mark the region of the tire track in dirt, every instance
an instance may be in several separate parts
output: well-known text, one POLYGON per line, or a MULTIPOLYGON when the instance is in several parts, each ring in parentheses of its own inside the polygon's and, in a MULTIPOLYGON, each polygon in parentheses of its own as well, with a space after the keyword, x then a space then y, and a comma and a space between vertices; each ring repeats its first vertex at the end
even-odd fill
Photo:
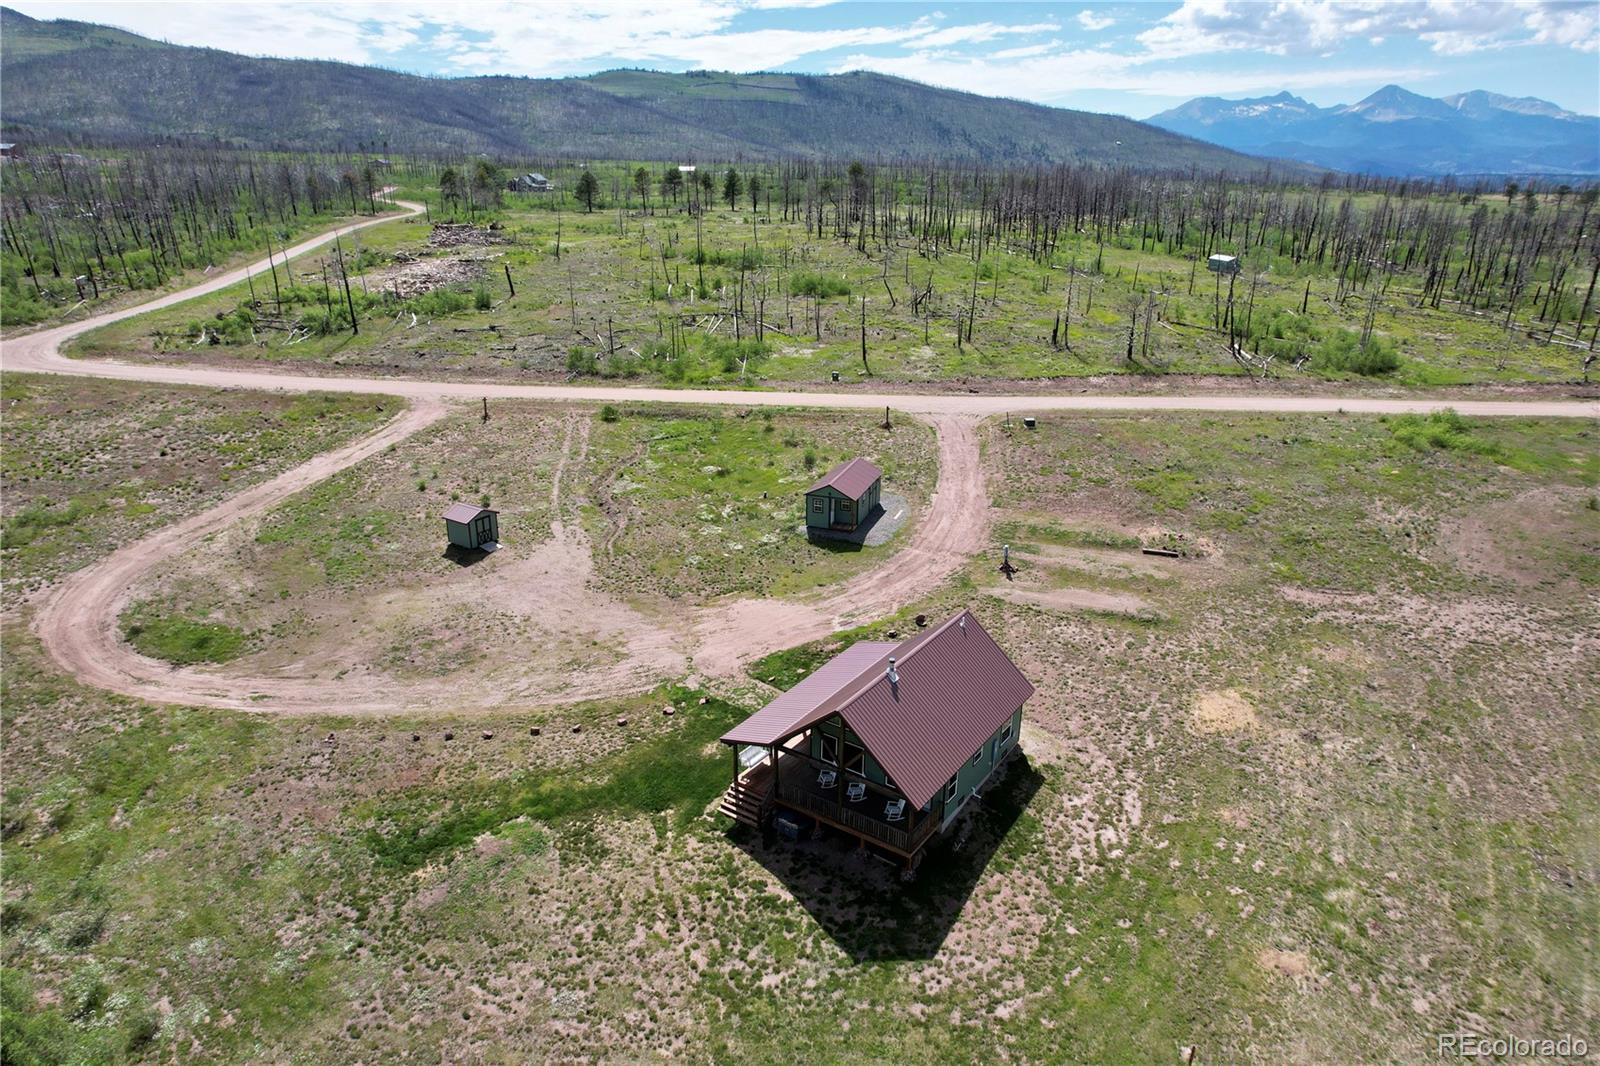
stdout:
POLYGON ((872 571, 794 600, 745 599, 701 611, 694 620, 692 657, 696 669, 723 677, 737 673, 746 663, 771 652, 804 643, 899 610, 932 591, 983 548, 989 532, 990 510, 977 435, 978 418, 947 414, 929 419, 937 431, 939 471, 933 499, 907 544, 872 571))
POLYGON ((56 663, 82 683, 141 699, 244 710, 257 709, 265 699, 351 713, 391 707, 398 693, 380 694, 369 681, 362 682, 368 698, 355 704, 330 704, 325 684, 311 680, 235 678, 197 667, 176 667, 141 655, 122 639, 117 623, 140 579, 157 565, 192 548, 208 534, 220 528, 261 513, 305 489, 380 452, 437 422, 448 412, 444 403, 419 400, 377 431, 302 464, 199 513, 142 538, 73 574, 46 599, 33 618, 33 630, 56 663))

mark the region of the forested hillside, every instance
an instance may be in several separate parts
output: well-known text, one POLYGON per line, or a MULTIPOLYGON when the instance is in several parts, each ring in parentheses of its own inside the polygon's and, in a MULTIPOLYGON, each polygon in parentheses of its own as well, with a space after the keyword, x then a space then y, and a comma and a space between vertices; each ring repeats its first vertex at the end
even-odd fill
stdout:
MULTIPOLYGON (((614 71, 588 78, 542 79, 499 77, 435 79, 331 62, 250 58, 220 51, 168 45, 87 23, 36 20, 7 9, 0 13, 0 56, 5 68, 0 120, 8 141, 179 142, 270 148, 323 149, 386 144, 393 150, 560 154, 611 158, 853 156, 891 160, 929 157, 1000 164, 1063 162, 1255 172, 1269 163, 1124 118, 993 99, 868 73, 822 76, 614 71)), ((1303 164, 1279 163, 1276 169, 1308 170, 1303 164)))

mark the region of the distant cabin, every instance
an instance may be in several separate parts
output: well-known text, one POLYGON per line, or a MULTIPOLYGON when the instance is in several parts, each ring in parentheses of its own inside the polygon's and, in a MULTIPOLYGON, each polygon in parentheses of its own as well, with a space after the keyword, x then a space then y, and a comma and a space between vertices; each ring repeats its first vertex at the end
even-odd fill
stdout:
POLYGON ((465 550, 478 550, 489 544, 498 544, 498 514, 495 510, 457 502, 447 509, 443 514, 449 543, 465 550))
POLYGON ((697 167, 694 165, 679 165, 677 168, 680 173, 688 175, 696 173, 697 167))
POLYGON ((548 178, 540 173, 532 172, 518 177, 508 182, 509 191, 536 192, 549 191, 552 187, 548 178))
POLYGON ((791 810, 914 867, 926 843, 950 827, 960 812, 982 791, 1017 748, 1025 703, 1034 693, 1033 686, 968 610, 901 642, 858 641, 720 738, 734 750, 734 778, 722 804, 723 813, 752 826, 791 810))
POLYGON ((12 142, 0 142, 0 158, 10 158, 14 156, 16 152, 16 145, 12 142))
POLYGON ((1240 270, 1240 265, 1236 256, 1223 254, 1213 254, 1208 259, 1208 270, 1221 274, 1237 274, 1240 270))
POLYGON ((805 491, 807 530, 830 530, 851 531, 872 515, 880 502, 882 471, 872 463, 862 458, 855 458, 839 464, 805 491))

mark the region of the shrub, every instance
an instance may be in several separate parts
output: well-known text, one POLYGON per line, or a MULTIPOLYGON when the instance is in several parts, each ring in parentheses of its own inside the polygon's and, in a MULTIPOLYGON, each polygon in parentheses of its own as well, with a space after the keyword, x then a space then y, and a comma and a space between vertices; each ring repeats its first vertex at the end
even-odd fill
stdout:
POLYGON ((790 279, 790 290, 793 295, 812 296, 822 298, 847 295, 851 292, 849 283, 843 278, 814 273, 793 274, 790 279))
POLYGON ((1260 355, 1274 357, 1285 362, 1298 363, 1311 355, 1322 338, 1321 333, 1310 319, 1287 310, 1278 309, 1255 317, 1246 344, 1260 355))
POLYGON ((468 296, 464 293, 446 289, 437 289, 411 298, 402 305, 408 310, 422 316, 444 316, 466 310, 469 303, 468 296))
POLYGON ((724 373, 734 373, 740 371, 741 367, 747 370, 755 368, 764 360, 768 353, 768 348, 765 343, 751 339, 736 341, 714 337, 706 346, 706 353, 720 363, 721 369, 724 373))
POLYGON ((817 460, 816 454, 813 450, 808 448, 803 455, 803 461, 804 465, 808 470, 815 467, 817 460))
POLYGON ((1322 340, 1312 355, 1311 365, 1318 370, 1348 372, 1368 376, 1390 373, 1398 368, 1400 361, 1394 342, 1375 334, 1370 336, 1366 345, 1362 347, 1356 334, 1340 328, 1322 340))
POLYGON ((1491 457, 1498 456, 1502 450, 1496 443, 1474 436, 1469 423, 1453 410, 1447 409, 1424 415, 1405 415, 1394 418, 1389 424, 1393 440, 1418 450, 1435 449, 1466 452, 1491 457))
POLYGON ((475 308, 480 311, 491 310, 493 303, 492 295, 487 285, 480 284, 474 289, 473 298, 475 308))
POLYGON ((610 423, 614 423, 618 421, 620 416, 618 410, 614 405, 606 404, 600 410, 600 417, 603 422, 610 423))
POLYGON ((19 548, 29 544, 43 533, 53 528, 70 526, 84 513, 84 507, 76 500, 72 500, 61 510, 50 508, 46 502, 34 503, 8 519, 0 530, 0 548, 19 548))
POLYGON ((569 351, 566 364, 567 370, 572 373, 592 375, 598 372, 598 360, 594 351, 584 346, 573 346, 569 351))

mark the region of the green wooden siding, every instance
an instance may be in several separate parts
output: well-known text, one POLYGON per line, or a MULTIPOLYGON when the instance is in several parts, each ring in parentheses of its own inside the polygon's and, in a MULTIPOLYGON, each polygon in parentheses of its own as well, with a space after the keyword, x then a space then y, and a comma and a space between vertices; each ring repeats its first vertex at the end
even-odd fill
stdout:
MULTIPOLYGON (((873 783, 890 787, 890 779, 865 744, 855 733, 847 728, 843 732, 843 742, 838 750, 838 766, 843 769, 846 759, 846 754, 843 744, 851 744, 859 746, 863 752, 863 776, 873 783)), ((839 740, 839 731, 836 721, 827 721, 813 728, 810 737, 810 754, 814 759, 822 760, 822 733, 839 740)))
MULTIPOLYGON (((1022 710, 1020 707, 1008 721, 997 729, 972 756, 968 757, 957 774, 957 786, 954 799, 944 809, 942 817, 948 819, 954 815, 970 796, 971 792, 981 786, 996 766, 1017 743, 1021 725, 1022 710)), ((946 794, 941 792, 941 798, 946 794)))
POLYGON ((498 541, 497 515, 489 513, 479 516, 471 522, 457 522, 446 518, 447 538, 450 543, 465 549, 476 549, 484 543, 498 541))
POLYGON ((823 528, 843 527, 854 528, 880 504, 881 483, 880 479, 874 481, 859 501, 852 501, 832 487, 824 488, 816 492, 806 494, 805 501, 806 523, 808 527, 823 528))

